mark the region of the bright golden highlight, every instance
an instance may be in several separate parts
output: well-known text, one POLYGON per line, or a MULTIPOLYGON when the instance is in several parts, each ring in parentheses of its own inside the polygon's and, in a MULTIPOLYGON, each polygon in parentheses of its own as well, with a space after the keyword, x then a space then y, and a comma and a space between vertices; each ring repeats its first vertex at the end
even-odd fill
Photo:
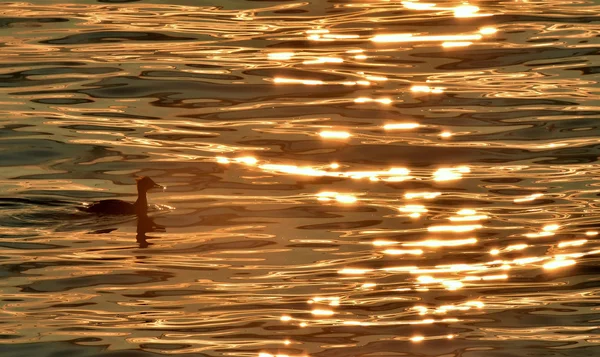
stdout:
POLYGON ((415 85, 410 88, 411 92, 418 93, 432 93, 436 94, 443 93, 444 89, 445 88, 439 87, 431 87, 424 85, 415 85))
POLYGON ((318 134, 323 138, 326 139, 347 139, 352 136, 351 135, 350 133, 343 131, 323 131, 318 134))
POLYGON ((277 84, 294 84, 315 85, 322 85, 326 83, 320 80, 304 79, 297 79, 287 78, 277 77, 273 79, 273 82, 277 84))
POLYGON ((436 240, 436 239, 417 242, 405 243, 401 246, 414 247, 430 247, 434 248, 439 247, 449 247, 465 245, 473 244, 477 243, 477 238, 466 238, 468 239, 448 240, 436 240))
POLYGON ((437 170, 433 174, 433 179, 436 181, 445 181, 456 180, 462 178, 462 173, 470 173, 470 168, 466 166, 460 166, 462 167, 450 168, 441 168, 437 170))
POLYGON ((274 52, 268 54, 268 59, 273 60, 290 60, 294 55, 294 53, 292 52, 274 52))
POLYGON ((371 269, 349 268, 345 268, 338 271, 338 274, 347 275, 362 275, 374 271, 371 269))
POLYGON ((493 27, 484 27, 480 29, 479 32, 484 35, 491 35, 496 33, 497 31, 497 29, 493 27))
POLYGON ((484 220, 488 218, 488 216, 487 215, 477 214, 476 210, 470 209, 462 209, 457 212, 457 216, 453 216, 449 218, 449 220, 454 222, 473 221, 484 220))
POLYGON ((222 164, 229 164, 230 162, 230 160, 229 159, 225 157, 219 157, 221 156, 217 157, 216 158, 217 163, 222 164))
POLYGON ((327 201, 335 200, 340 203, 350 204, 355 203, 358 199, 354 196, 350 194, 342 194, 335 192, 322 192, 317 194, 317 199, 320 201, 329 202, 327 201))
POLYGON ((454 11, 454 16, 458 18, 474 17, 477 12, 479 11, 479 7, 471 5, 465 4, 467 5, 461 5, 455 8, 454 11))
POLYGON ((456 232, 454 233, 463 232, 467 232, 482 228, 483 226, 479 224, 473 224, 471 225, 463 225, 441 226, 431 226, 426 229, 430 232, 456 232))
POLYGON ((314 60, 307 60, 303 61, 303 64, 315 64, 334 63, 342 63, 344 62, 342 58, 332 57, 320 57, 314 60))
POLYGON ((386 246, 398 244, 398 242, 389 241, 383 240, 376 240, 371 243, 375 246, 386 246))
POLYGON ((514 199, 513 202, 517 203, 528 202, 532 201, 543 196, 543 194, 539 193, 535 194, 534 194, 521 198, 514 199))
POLYGON ((388 98, 382 98, 374 99, 366 97, 359 97, 354 100, 355 103, 363 103, 376 102, 382 104, 390 104, 392 103, 392 99, 388 98))
POLYGON ((444 42, 442 43, 442 47, 446 48, 463 47, 467 47, 473 44, 473 42, 467 41, 451 41, 447 42, 444 42))
POLYGON ((235 159, 236 162, 241 163, 248 165, 256 165, 258 161, 257 159, 253 157, 248 156, 246 157, 240 157, 235 159))
POLYGON ((334 311, 330 310, 320 309, 315 309, 311 311, 311 314, 317 316, 332 316, 334 315, 334 311))
POLYGON ((403 198, 410 199, 415 199, 419 198, 430 199, 436 198, 442 194, 439 192, 415 192, 411 193, 406 193, 403 198))
POLYGON ((421 126, 420 124, 416 123, 394 123, 392 124, 385 124, 383 127, 384 130, 406 130, 415 129, 421 126))
POLYGON ((406 205, 404 206, 398 208, 398 209, 400 212, 409 213, 425 213, 429 211, 422 205, 406 205))
POLYGON ((428 10, 436 6, 436 4, 434 3, 425 3, 409 1, 404 1, 401 3, 405 8, 415 10, 428 10))
POLYGON ((458 35, 441 35, 419 36, 415 36, 409 33, 402 33, 400 34, 385 34, 377 35, 371 38, 371 41, 378 43, 386 43, 409 42, 433 42, 456 41, 465 41, 480 40, 483 36, 480 34, 458 35))
POLYGON ((564 267, 571 266, 576 264, 576 261, 572 259, 555 259, 543 265, 544 269, 548 270, 552 270, 564 267))
POLYGON ((423 254, 423 250, 419 249, 387 249, 383 251, 384 254, 395 255, 421 255, 423 254))
POLYGON ((543 232, 534 233, 530 233, 524 234, 525 237, 530 238, 534 238, 547 237, 555 235, 555 233, 550 231, 541 231, 543 232))
POLYGON ((546 232, 552 232, 557 230, 561 227, 559 225, 555 224, 551 224, 543 227, 542 230, 546 232))

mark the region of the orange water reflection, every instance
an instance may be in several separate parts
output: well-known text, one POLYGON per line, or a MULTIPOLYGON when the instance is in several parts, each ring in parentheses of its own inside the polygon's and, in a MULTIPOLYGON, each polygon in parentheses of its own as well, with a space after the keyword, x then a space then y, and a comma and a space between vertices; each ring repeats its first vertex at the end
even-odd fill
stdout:
POLYGON ((3 4, 1 73, 0 182, 0 289, 3 319, 0 349, 9 355, 79 354, 116 356, 123 353, 277 357, 384 355, 455 356, 481 353, 502 356, 566 354, 594 355, 597 284, 594 276, 598 260, 598 152, 597 4, 592 2, 552 1, 466 2, 462 1, 180 2, 19 2, 3 4), (148 194, 150 214, 167 232, 144 232, 146 245, 139 244, 135 217, 90 217, 77 209, 82 203, 103 199, 136 200, 135 176, 149 175, 170 190, 148 194))

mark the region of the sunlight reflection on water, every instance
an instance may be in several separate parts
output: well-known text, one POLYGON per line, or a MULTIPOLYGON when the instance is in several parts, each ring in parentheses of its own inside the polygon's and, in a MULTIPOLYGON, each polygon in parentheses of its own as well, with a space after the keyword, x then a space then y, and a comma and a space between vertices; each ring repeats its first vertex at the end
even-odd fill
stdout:
POLYGON ((436 2, 407 1, 259 2, 240 0, 198 3, 189 0, 136 2, 87 0, 76 3, 53 4, 43 1, 5 4, 1 11, 0 102, 0 277, 1 310, 0 347, 7 356, 70 354, 88 356, 136 350, 140 356, 175 354, 267 357, 400 355, 489 357, 535 355, 594 355, 598 298, 597 268, 598 154, 597 26, 599 5, 582 1, 436 2), (95 217, 79 210, 85 203, 108 198, 135 200, 135 178, 145 174, 167 189, 149 192, 149 217, 95 217))

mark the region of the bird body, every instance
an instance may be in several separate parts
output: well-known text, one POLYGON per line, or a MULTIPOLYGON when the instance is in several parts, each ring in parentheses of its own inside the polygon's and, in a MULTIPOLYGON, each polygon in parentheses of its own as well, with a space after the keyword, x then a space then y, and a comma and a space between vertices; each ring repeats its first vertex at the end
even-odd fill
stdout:
POLYGON ((137 179, 137 183, 138 197, 135 203, 128 202, 117 199, 108 199, 93 203, 86 208, 87 212, 104 215, 131 215, 135 214, 139 216, 145 216, 147 213, 147 203, 146 192, 153 188, 163 188, 163 186, 157 184, 150 178, 145 176, 137 179))

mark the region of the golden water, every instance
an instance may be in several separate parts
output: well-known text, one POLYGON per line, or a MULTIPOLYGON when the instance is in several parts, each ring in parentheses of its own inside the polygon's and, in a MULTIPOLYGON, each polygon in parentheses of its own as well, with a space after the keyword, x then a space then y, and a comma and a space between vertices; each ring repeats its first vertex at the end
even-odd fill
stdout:
POLYGON ((277 357, 397 356, 490 357, 527 356, 597 356, 600 295, 598 226, 599 86, 600 4, 590 1, 483 1, 479 2, 361 1, 80 1, 69 3, 43 1, 2 3, 0 18, 0 356, 139 356, 162 355, 277 357), (135 177, 146 175, 169 189, 150 193, 152 223, 131 217, 94 217, 77 210, 83 203, 106 198, 135 199, 135 177))

